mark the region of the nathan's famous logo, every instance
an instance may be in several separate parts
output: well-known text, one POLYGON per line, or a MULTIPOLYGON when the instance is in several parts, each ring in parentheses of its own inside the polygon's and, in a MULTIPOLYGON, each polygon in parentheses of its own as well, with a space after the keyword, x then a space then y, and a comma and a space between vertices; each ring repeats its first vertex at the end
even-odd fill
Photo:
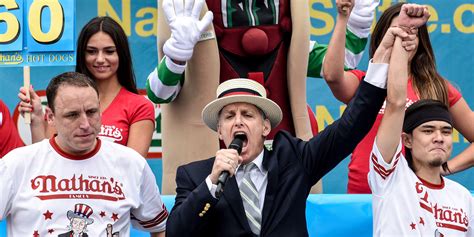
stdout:
POLYGON ((449 207, 439 206, 436 203, 433 207, 434 217, 435 217, 437 226, 440 227, 448 228, 464 232, 466 232, 469 225, 468 215, 461 209, 449 207))
POLYGON ((125 196, 122 189, 123 188, 123 184, 111 177, 110 178, 93 176, 90 175, 85 178, 82 174, 77 178, 75 174, 70 178, 59 178, 54 175, 41 175, 37 176, 31 180, 31 189, 39 193, 35 196, 41 200, 60 199, 99 199, 113 201, 124 200, 125 196))
MULTIPOLYGON (((162 150, 161 145, 161 110, 160 105, 154 104, 155 112, 155 130, 153 134, 152 139, 147 158, 161 158, 161 154, 162 150)), ((21 138, 26 145, 31 144, 32 137, 31 139, 30 125, 26 124, 24 118, 19 114, 18 109, 19 105, 17 105, 13 113, 13 119, 16 125, 19 132, 21 138)), ((43 106, 43 112, 45 112, 45 108, 47 105, 47 101, 46 94, 45 90, 39 90, 35 91, 41 99, 41 102, 43 106)), ((115 139, 117 134, 115 130, 105 127, 101 127, 101 133, 109 134, 113 134, 109 136, 115 139)), ((146 95, 146 90, 139 90, 139 93, 147 98, 146 95)))
POLYGON ((432 203, 429 199, 429 195, 425 187, 421 182, 417 182, 415 187, 420 199, 419 200, 420 207, 431 213, 435 217, 437 227, 447 228, 464 232, 466 232, 469 225, 469 221, 466 212, 461 208, 446 206, 442 206, 437 203, 432 203))

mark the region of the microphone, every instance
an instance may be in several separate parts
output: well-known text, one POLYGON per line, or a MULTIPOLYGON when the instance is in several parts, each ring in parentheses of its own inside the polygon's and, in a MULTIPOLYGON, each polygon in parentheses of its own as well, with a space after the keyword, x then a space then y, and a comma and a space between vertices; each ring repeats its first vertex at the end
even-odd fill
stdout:
MULTIPOLYGON (((217 199, 219 199, 223 193, 224 187, 229 175, 229 171, 223 171, 220 175, 218 179, 217 184, 216 192, 215 194, 217 199)), ((242 149, 243 143, 246 139, 246 135, 244 134, 237 134, 232 141, 229 146, 228 149, 235 149, 238 153, 240 156, 242 149)))

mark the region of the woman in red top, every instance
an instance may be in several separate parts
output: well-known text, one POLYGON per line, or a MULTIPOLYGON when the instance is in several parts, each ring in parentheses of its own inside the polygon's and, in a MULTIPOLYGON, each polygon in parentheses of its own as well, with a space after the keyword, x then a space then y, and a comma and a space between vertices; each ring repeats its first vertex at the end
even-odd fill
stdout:
MULTIPOLYGON (((102 121, 100 137, 132 148, 146 158, 154 129, 155 112, 153 104, 145 98, 138 94, 127 37, 120 25, 110 17, 95 17, 83 27, 78 39, 76 71, 87 75, 95 81, 99 90, 100 100, 100 107, 102 114, 102 121)), ((19 108, 20 112, 32 112, 31 130, 33 143, 42 140, 50 133, 45 122, 40 99, 30 87, 31 103, 26 98, 24 88, 20 88, 19 96, 22 101, 19 108)))

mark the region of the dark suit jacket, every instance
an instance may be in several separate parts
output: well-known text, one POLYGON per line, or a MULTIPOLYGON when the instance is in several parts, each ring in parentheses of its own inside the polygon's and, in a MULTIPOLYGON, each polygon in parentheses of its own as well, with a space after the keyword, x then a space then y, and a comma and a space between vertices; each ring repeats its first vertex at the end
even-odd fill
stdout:
MULTIPOLYGON (((298 139, 286 132, 279 132, 274 139, 272 151, 264 150, 263 166, 268 170, 268 181, 262 214, 261 236, 308 236, 305 214, 306 200, 311 187, 343 159, 348 156, 370 129, 383 102, 386 95, 386 91, 363 81, 356 95, 347 108, 341 118, 307 142, 298 139)), ((198 236, 253 236, 247 221, 238 187, 234 177, 228 179, 222 197, 218 200, 212 197, 205 182, 206 177, 211 173, 214 158, 191 163, 178 168, 176 177, 177 187, 176 201, 167 222, 166 235, 171 237, 198 236), (204 209, 207 204, 208 210, 204 209)))

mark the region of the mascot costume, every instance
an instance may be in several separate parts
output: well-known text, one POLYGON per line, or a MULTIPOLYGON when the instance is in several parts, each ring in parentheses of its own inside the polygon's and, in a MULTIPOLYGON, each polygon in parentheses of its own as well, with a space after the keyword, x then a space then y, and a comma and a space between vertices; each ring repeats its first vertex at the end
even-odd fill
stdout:
MULTIPOLYGON (((322 77, 321 68, 327 46, 310 43, 310 27, 309 4, 306 0, 160 0, 158 8, 158 43, 159 66, 149 75, 146 86, 148 96, 153 102, 161 104, 162 119, 163 179, 162 194, 175 194, 175 178, 177 167, 190 162, 214 156, 219 147, 217 133, 206 127, 201 118, 201 112, 205 105, 215 98, 215 91, 220 82, 234 78, 250 78, 263 84, 267 90, 267 95, 280 106, 283 112, 283 121, 268 135, 269 144, 278 130, 283 129, 304 140, 310 139, 317 131, 314 115, 306 104, 306 77, 322 77)), ((372 23, 378 0, 356 0, 348 25, 346 52, 346 65, 350 68, 354 68, 360 60, 372 23)), ((321 185, 312 191, 321 192, 321 185)))

